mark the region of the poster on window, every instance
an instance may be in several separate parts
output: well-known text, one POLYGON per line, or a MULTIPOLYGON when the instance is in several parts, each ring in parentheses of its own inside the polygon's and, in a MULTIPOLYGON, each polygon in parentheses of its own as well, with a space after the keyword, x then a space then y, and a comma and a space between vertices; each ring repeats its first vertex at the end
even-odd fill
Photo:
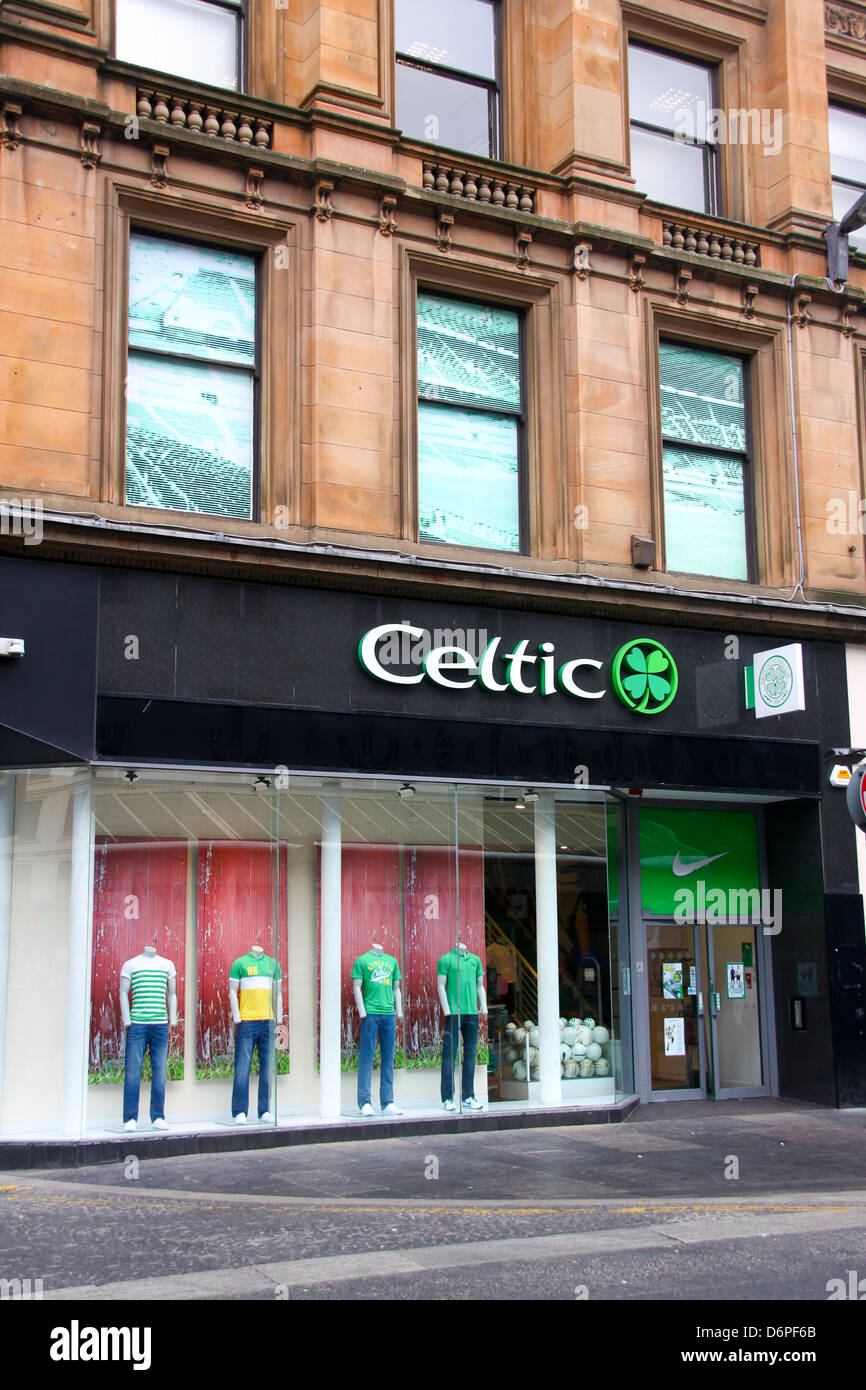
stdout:
POLYGON ((665 1056, 686 1056, 684 1021, 682 1018, 666 1018, 664 1022, 664 1048, 665 1056))
POLYGON ((741 960, 734 962, 728 962, 726 966, 727 994, 728 999, 741 999, 745 997, 746 988, 745 979, 745 968, 741 960))
POLYGON ((683 975, 682 962, 665 962, 662 966, 663 999, 678 1000, 683 999, 683 975))

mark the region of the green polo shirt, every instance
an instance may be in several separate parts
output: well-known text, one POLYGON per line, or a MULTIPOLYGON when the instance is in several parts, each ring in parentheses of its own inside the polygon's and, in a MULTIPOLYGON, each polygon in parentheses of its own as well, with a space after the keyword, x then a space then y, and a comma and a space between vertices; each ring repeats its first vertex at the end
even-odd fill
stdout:
POLYGON ((466 1015, 478 1013, 478 1001, 477 992, 479 982, 483 982, 483 967, 480 958, 470 952, 461 952, 455 948, 439 959, 437 966, 437 975, 446 977, 446 993, 450 1010, 454 1014, 466 1015))
POLYGON ((356 959, 351 970, 351 979, 361 981, 364 1006, 368 1014, 380 1015, 395 1014, 393 987, 401 978, 399 965, 396 959, 388 954, 369 951, 356 959))

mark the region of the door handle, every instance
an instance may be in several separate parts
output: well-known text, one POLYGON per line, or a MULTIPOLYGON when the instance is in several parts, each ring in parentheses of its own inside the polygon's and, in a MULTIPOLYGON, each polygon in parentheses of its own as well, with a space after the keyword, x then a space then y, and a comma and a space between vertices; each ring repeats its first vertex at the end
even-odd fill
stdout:
POLYGON ((720 993, 715 991, 711 993, 712 1009, 712 1014, 714 1018, 719 1015, 721 1011, 721 998, 720 993))
POLYGON ((704 1015, 703 991, 698 991, 697 998, 697 1011, 699 1018, 704 1015))

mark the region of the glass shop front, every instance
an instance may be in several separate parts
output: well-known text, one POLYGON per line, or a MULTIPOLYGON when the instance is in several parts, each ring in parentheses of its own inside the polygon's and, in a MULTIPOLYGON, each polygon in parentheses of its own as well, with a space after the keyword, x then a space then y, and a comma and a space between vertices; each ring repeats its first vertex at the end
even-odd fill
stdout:
MULTIPOLYGON (((829 1040, 834 1005, 827 943, 859 951, 863 904, 847 885, 857 866, 845 805, 821 796, 821 749, 848 739, 843 650, 816 642, 762 651, 766 638, 744 635, 732 659, 729 636, 600 618, 498 609, 194 577, 27 563, 5 565, 6 592, 28 655, 4 674, 0 714, 0 896, 0 1138, 10 1140, 293 1126, 557 1107, 605 1112, 633 1101, 791 1093, 833 1104, 841 1093, 829 1040), (761 712, 748 703, 748 687, 779 697, 760 671, 792 670, 790 710, 761 712), (58 670, 78 675, 58 700, 58 670), (809 1038, 789 1020, 808 1016, 809 1038)), ((846 1096, 866 1094, 855 1057, 843 1078, 846 1096)))
POLYGON ((602 793, 561 790, 523 791, 508 786, 99 767, 8 773, 0 790, 6 852, 0 869, 0 910, 7 923, 2 1118, 4 1136, 88 1136, 163 1129, 294 1124, 319 1117, 413 1115, 532 1105, 610 1105, 633 1091, 630 1012, 621 984, 629 949, 617 902, 620 807, 602 793))

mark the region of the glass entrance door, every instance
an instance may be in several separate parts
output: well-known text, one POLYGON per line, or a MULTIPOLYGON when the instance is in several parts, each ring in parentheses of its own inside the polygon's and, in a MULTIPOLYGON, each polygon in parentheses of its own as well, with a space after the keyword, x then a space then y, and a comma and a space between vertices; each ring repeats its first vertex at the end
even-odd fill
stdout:
POLYGON ((645 920, 643 926, 645 939, 644 974, 647 992, 649 1087, 653 1099, 694 1098, 733 1098, 767 1093, 761 1021, 761 1002, 758 958, 761 953, 760 927, 748 922, 681 924, 645 920))
POLYGON ((635 934, 635 984, 643 1017, 644 1055, 639 1066, 640 1092, 644 1099, 729 1098, 769 1093, 772 1016, 769 945, 763 930, 758 814, 752 809, 640 807, 638 824, 640 917, 635 934))
POLYGON ((765 1092, 760 1013, 760 982, 757 962, 761 928, 752 924, 708 924, 703 928, 707 941, 707 958, 710 974, 707 1017, 709 1022, 712 1057, 713 1093, 716 1098, 728 1098, 765 1092))
POLYGON ((650 1084, 653 1093, 677 1093, 683 1097, 701 1098, 705 1095, 706 1077, 706 1041, 700 1009, 702 997, 699 993, 700 965, 699 934, 694 926, 645 922, 646 954, 645 975, 648 993, 650 1084))

